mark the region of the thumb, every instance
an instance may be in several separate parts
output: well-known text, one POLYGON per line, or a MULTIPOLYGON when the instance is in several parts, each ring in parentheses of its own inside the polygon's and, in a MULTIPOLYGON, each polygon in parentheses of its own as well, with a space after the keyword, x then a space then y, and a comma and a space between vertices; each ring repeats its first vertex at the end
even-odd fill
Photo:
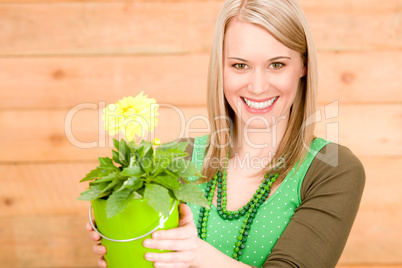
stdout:
POLYGON ((193 223, 193 215, 189 206, 183 203, 179 205, 179 211, 180 215, 179 226, 182 226, 191 223, 193 223))

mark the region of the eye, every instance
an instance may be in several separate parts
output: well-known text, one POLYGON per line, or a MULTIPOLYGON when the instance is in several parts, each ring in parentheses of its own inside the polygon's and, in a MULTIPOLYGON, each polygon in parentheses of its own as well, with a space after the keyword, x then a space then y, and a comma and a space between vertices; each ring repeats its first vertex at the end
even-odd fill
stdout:
POLYGON ((236 68, 241 70, 249 68, 248 67, 246 64, 242 63, 238 63, 231 65, 236 68))
POLYGON ((275 62, 271 64, 270 67, 271 68, 275 70, 278 70, 285 66, 285 64, 279 62, 275 62))

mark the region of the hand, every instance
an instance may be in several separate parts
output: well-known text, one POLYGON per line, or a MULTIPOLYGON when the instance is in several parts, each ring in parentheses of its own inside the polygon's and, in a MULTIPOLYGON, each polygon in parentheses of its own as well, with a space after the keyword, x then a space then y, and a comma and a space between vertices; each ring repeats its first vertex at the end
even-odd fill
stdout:
POLYGON ((179 205, 180 216, 179 227, 168 230, 163 230, 157 231, 152 234, 152 239, 146 239, 143 243, 145 247, 164 250, 172 250, 175 252, 161 253, 146 253, 145 258, 150 261, 153 261, 155 267, 165 267, 186 268, 193 265, 198 255, 199 247, 199 243, 202 242, 197 236, 197 230, 193 220, 193 216, 189 207, 183 203, 179 205))
MULTIPOLYGON (((89 232, 89 237, 93 240, 99 243, 93 246, 93 250, 95 254, 101 255, 99 259, 98 260, 98 266, 102 268, 108 267, 107 266, 107 264, 103 257, 106 253, 106 247, 102 245, 100 245, 100 240, 101 238, 99 234, 94 231, 89 221, 88 223, 87 221, 86 228, 89 232)), ((95 224, 95 220, 93 220, 94 225, 95 224)))

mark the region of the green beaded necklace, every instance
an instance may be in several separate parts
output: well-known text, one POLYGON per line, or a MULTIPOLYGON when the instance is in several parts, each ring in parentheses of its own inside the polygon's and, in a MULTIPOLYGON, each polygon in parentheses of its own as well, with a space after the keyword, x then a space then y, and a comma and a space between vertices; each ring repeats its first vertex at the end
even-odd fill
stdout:
MULTIPOLYGON (((249 202, 237 211, 228 211, 226 207, 227 203, 227 196, 226 192, 227 188, 227 172, 225 167, 222 174, 221 170, 216 173, 213 179, 208 182, 205 191, 205 195, 211 207, 216 187, 218 187, 217 204, 217 210, 220 217, 225 220, 233 220, 245 216, 235 246, 233 256, 232 254, 233 259, 238 260, 241 255, 246 243, 249 231, 260 206, 265 202, 269 195, 271 187, 278 177, 279 173, 271 175, 265 174, 264 179, 249 202)), ((198 230, 198 236, 205 241, 207 236, 207 226, 210 209, 201 207, 199 215, 197 230, 198 230)))

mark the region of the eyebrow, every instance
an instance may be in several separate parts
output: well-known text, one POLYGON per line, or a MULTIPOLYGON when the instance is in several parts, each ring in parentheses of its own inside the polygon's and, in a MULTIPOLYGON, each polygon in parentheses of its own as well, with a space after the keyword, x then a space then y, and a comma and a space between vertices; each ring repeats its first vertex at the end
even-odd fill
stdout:
MULTIPOLYGON (((269 61, 274 61, 280 59, 290 59, 291 61, 291 58, 287 56, 277 56, 279 57, 275 57, 268 60, 269 61)), ((248 61, 244 59, 235 57, 228 57, 228 59, 233 59, 248 63, 248 61)))

